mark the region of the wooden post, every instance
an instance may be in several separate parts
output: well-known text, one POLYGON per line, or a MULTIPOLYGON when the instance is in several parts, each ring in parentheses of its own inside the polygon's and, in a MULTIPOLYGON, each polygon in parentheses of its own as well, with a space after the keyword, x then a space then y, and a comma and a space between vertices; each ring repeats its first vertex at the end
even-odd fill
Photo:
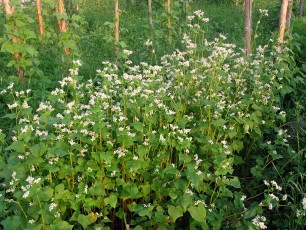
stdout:
MULTIPOLYGON (((58 20, 59 28, 60 32, 63 33, 61 32, 66 32, 67 30, 67 21, 64 19, 60 19, 58 20)), ((64 6, 63 0, 57 0, 58 2, 58 9, 59 13, 63 16, 66 14, 64 6)))
POLYGON ((119 45, 119 14, 119 0, 115 0, 114 3, 114 34, 115 50, 115 63, 117 67, 118 65, 118 61, 119 45))
POLYGON ((187 16, 189 12, 189 0, 186 0, 185 8, 186 14, 187 16))
MULTIPOLYGON (((17 65, 17 74, 20 82, 24 82, 25 81, 24 74, 24 70, 18 64, 18 60, 20 57, 21 56, 20 53, 16 52, 14 52, 13 57, 17 65)), ((11 16, 12 16, 15 11, 15 7, 14 7, 10 5, 10 0, 3 0, 3 2, 5 10, 6 15, 11 16)), ((14 36, 11 41, 13 43, 17 43, 19 40, 17 36, 14 36)), ((16 28, 16 25, 15 26, 16 28)), ((17 31, 17 28, 16 29, 17 31)))
POLYGON ((236 0, 235 3, 236 6, 238 6, 239 2, 239 0, 236 0))
POLYGON ((294 0, 289 0, 287 11, 286 16, 286 29, 289 30, 291 25, 291 19, 292 15, 293 5, 294 0))
POLYGON ((300 0, 299 11, 299 17, 302 17, 303 15, 304 4, 304 0, 300 0))
POLYGON ((14 7, 10 5, 10 0, 3 0, 3 2, 6 14, 9 16, 10 16, 14 13, 15 9, 14 7))
POLYGON ((245 0, 245 15, 244 28, 245 48, 245 52, 248 57, 251 53, 251 45, 252 27, 252 0, 245 0))
POLYGON ((39 29, 41 37, 44 33, 44 29, 42 16, 41 1, 42 0, 36 0, 37 17, 38 21, 39 29))
MULTIPOLYGON (((58 21, 59 29, 60 33, 64 33, 67 32, 67 28, 68 24, 67 25, 67 20, 63 19, 58 19, 58 21)), ((58 7, 56 9, 60 14, 60 15, 64 16, 66 13, 63 0, 57 0, 58 2, 58 7)), ((67 56, 70 56, 71 52, 72 51, 68 48, 65 48, 64 50, 67 56)))
POLYGON ((150 35, 152 38, 153 34, 153 25, 152 10, 152 0, 148 0, 148 19, 150 31, 150 35))
POLYGON ((167 9, 166 9, 168 17, 167 19, 168 35, 168 41, 170 45, 172 42, 171 26, 171 0, 167 0, 167 9))
POLYGON ((284 34, 286 26, 286 17, 287 13, 288 5, 289 0, 282 0, 281 10, 280 11, 279 28, 279 42, 283 42, 284 40, 284 34))

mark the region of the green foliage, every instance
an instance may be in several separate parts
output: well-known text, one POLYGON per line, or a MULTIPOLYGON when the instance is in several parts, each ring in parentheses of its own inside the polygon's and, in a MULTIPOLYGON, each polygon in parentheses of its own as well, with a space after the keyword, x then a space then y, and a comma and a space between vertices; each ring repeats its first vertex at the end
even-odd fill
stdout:
POLYGON ((7 65, 7 67, 14 67, 14 69, 21 67, 24 71, 26 76, 31 76, 35 73, 38 64, 37 55, 37 51, 35 47, 33 42, 37 39, 36 35, 30 28, 34 22, 32 18, 17 5, 13 16, 7 17, 5 25, 4 37, 0 40, 1 46, 0 52, 6 53, 10 55, 11 59, 7 65), (19 53, 19 57, 17 59, 12 57, 15 53, 19 53), (15 42, 11 41, 15 38, 13 37, 17 38, 15 42))
MULTIPOLYGON (((306 23, 306 17, 296 19, 293 23, 293 29, 292 33, 295 34, 296 38, 294 41, 294 48, 295 54, 298 54, 297 59, 300 63, 306 63, 306 45, 304 41, 305 41, 306 37, 306 33, 304 27, 305 29, 306 23)), ((304 67, 303 70, 306 71, 306 67, 304 67)))

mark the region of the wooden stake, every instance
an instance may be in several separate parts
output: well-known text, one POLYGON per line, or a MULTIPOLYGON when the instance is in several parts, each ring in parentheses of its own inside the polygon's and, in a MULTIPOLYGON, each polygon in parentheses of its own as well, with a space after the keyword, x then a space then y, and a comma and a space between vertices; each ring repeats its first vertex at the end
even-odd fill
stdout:
POLYGON ((286 26, 286 17, 287 13, 288 5, 289 0, 282 0, 281 8, 280 12, 279 27, 279 42, 283 42, 284 40, 284 34, 286 26))
POLYGON ((41 37, 44 33, 43 19, 42 16, 41 1, 42 0, 36 0, 37 17, 38 21, 39 29, 41 37))
POLYGON ((299 11, 299 17, 302 17, 303 16, 304 4, 304 0, 300 0, 299 11))
POLYGON ((189 12, 189 0, 186 0, 185 8, 186 14, 187 16, 189 12))
POLYGON ((14 13, 15 9, 14 7, 10 5, 10 0, 3 0, 3 2, 5 9, 6 14, 10 16, 14 13))
MULTIPOLYGON (((61 32, 59 33, 63 33, 67 32, 67 27, 68 25, 67 20, 63 19, 58 19, 59 30, 61 32)), ((66 13, 63 0, 57 0, 58 2, 58 7, 56 7, 56 11, 60 13, 61 16, 64 16, 66 13)), ((71 52, 71 50, 69 48, 65 48, 64 50, 67 56, 70 56, 71 52)))
POLYGON ((251 53, 251 45, 252 27, 252 0, 245 0, 245 17, 244 28, 245 48, 245 52, 248 57, 251 53))
POLYGON ((171 0, 167 0, 167 11, 166 9, 168 17, 167 19, 168 35, 168 41, 170 45, 172 42, 171 26, 171 17, 170 19, 171 15, 171 0))
POLYGON ((115 63, 117 67, 118 65, 118 61, 119 45, 119 14, 119 0, 115 0, 114 3, 114 33, 115 49, 115 63))
POLYGON ((286 16, 286 30, 289 30, 291 25, 291 19, 292 15, 293 5, 294 0, 289 0, 289 3, 286 16))
MULTIPOLYGON (((67 21, 64 19, 60 19, 58 20, 59 28, 60 32, 63 33, 61 32, 66 32, 67 30, 67 21)), ((58 10, 62 17, 63 16, 66 14, 64 6, 63 0, 57 0, 58 2, 58 10)))
POLYGON ((152 38, 153 34, 153 25, 152 10, 152 0, 148 0, 148 19, 150 31, 150 35, 152 38))

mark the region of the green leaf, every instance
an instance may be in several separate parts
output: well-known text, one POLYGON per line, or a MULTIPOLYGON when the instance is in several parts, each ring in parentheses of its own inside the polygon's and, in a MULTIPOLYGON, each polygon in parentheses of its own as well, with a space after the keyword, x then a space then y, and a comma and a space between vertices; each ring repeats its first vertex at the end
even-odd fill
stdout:
POLYGON ((235 188, 241 188, 240 182, 238 178, 239 177, 233 177, 233 178, 228 181, 230 181, 228 185, 229 185, 235 188))
POLYGON ((7 52, 13 54, 15 52, 14 47, 11 43, 12 42, 7 41, 6 43, 5 41, 1 47, 1 50, 0 51, 3 52, 7 52))
POLYGON ((131 169, 136 172, 140 169, 141 169, 142 165, 141 161, 137 160, 137 161, 135 160, 131 160, 133 161, 128 161, 127 160, 126 165, 131 171, 131 169))
POLYGON ((91 224, 94 222, 93 219, 93 217, 89 215, 87 216, 86 216, 82 214, 81 213, 78 217, 78 223, 80 223, 84 229, 85 229, 91 224))
POLYGON ((206 210, 203 204, 199 204, 198 206, 192 206, 188 208, 188 210, 192 218, 197 221, 201 223, 205 223, 206 221, 206 210))
POLYGON ((16 151, 20 153, 24 153, 25 152, 25 148, 22 142, 20 141, 16 141, 14 142, 10 145, 10 146, 5 149, 6 150, 12 150, 16 151))
POLYGON ((220 119, 212 121, 212 124, 218 127, 224 126, 223 125, 227 122, 223 119, 220 119))
POLYGON ((53 196, 54 189, 49 186, 45 187, 38 193, 38 194, 40 201, 49 201, 53 196))
POLYGON ((16 119, 17 117, 16 113, 12 113, 8 114, 4 115, 6 116, 0 117, 3 118, 16 119))
POLYGON ((179 203, 185 213, 187 210, 187 208, 189 204, 193 203, 193 198, 192 196, 188 194, 184 194, 183 196, 178 199, 179 203))
POLYGON ((138 155, 141 157, 142 157, 149 152, 149 148, 145 147, 146 146, 139 145, 137 151, 138 155))
POLYGON ((228 134, 231 139, 237 135, 237 133, 235 129, 231 130, 230 131, 229 129, 228 134))
POLYGON ((27 53, 33 57, 35 55, 36 51, 36 50, 33 46, 29 45, 25 45, 25 49, 27 53))
POLYGON ((23 229, 26 230, 41 230, 42 229, 42 225, 40 224, 27 224, 29 225, 25 228, 23 229))
POLYGON ((46 161, 41 157, 30 156, 30 158, 26 161, 26 165, 32 166, 30 165, 43 163, 46 161))
POLYGON ((116 195, 112 194, 108 197, 107 198, 106 197, 104 201, 106 205, 108 204, 113 208, 115 208, 117 203, 117 199, 116 195))
POLYGON ((261 110, 263 109, 259 106, 255 104, 253 104, 252 107, 253 109, 257 110, 261 110))
POLYGON ((21 224, 21 219, 19 215, 14 215, 16 216, 11 216, 7 218, 2 221, 1 220, 1 224, 3 225, 4 230, 18 229, 22 229, 21 224))
POLYGON ((219 188, 220 195, 218 195, 222 198, 223 197, 233 197, 233 194, 227 187, 223 186, 219 188))
POLYGON ((136 129, 134 130, 136 130, 140 132, 143 132, 143 123, 139 122, 136 122, 131 125, 136 129))
POLYGON ((247 210, 244 215, 244 219, 249 219, 255 217, 257 213, 257 210, 255 208, 251 208, 247 210))
POLYGON ((243 148, 243 142, 241 141, 235 141, 230 145, 232 149, 237 151, 238 152, 242 150, 243 148))
POLYGON ((4 168, 6 164, 4 159, 3 156, 0 155, 0 172, 3 168, 4 170, 4 168))
POLYGON ((181 207, 179 206, 175 206, 169 205, 168 208, 168 212, 170 216, 171 217, 172 217, 174 223, 179 217, 183 216, 183 211, 181 207))
POLYGON ((44 143, 40 143, 38 144, 37 144, 33 146, 30 148, 30 152, 36 157, 41 157, 48 149, 44 143))
POLYGON ((81 212, 79 211, 75 211, 72 216, 71 215, 70 221, 77 221, 78 219, 78 217, 81 212))
POLYGON ((65 191, 65 187, 64 184, 60 184, 55 187, 55 192, 56 194, 60 194, 63 193, 64 189, 65 191))
POLYGON ((99 181, 97 182, 89 189, 89 193, 92 195, 103 195, 107 194, 105 192, 105 187, 104 183, 103 183, 99 181))
POLYGON ((120 41, 119 44, 121 48, 126 48, 127 46, 127 45, 124 41, 120 41))
POLYGON ((68 222, 64 221, 59 221, 61 222, 54 223, 50 225, 50 229, 53 230, 71 230, 73 229, 73 225, 70 225, 68 222))

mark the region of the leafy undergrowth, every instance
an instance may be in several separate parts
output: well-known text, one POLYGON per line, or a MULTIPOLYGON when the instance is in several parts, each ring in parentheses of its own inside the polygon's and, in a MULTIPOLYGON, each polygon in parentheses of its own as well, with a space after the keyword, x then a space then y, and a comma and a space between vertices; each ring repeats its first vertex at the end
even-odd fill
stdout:
MULTIPOLYGON (((303 119, 297 119, 299 127, 290 127, 287 122, 287 115, 283 108, 284 96, 294 100, 294 89, 304 84, 303 78, 294 76, 290 67, 290 49, 272 44, 258 48, 250 58, 232 44, 225 43, 226 38, 222 35, 210 42, 201 37, 197 22, 206 23, 202 12, 198 11, 189 18, 191 25, 190 33, 184 35, 185 49, 163 57, 160 65, 153 66, 143 62, 133 67, 128 58, 132 51, 125 50, 126 60, 121 70, 109 62, 104 62, 104 68, 97 70, 97 77, 87 81, 78 76, 78 69, 81 65, 81 61, 75 60, 68 76, 63 78, 55 89, 39 103, 32 103, 34 96, 30 89, 19 91, 12 82, 0 94, 7 101, 11 112, 4 117, 17 122, 11 133, 0 132, 1 151, 0 162, 0 177, 3 183, 0 194, 0 213, 1 223, 5 229, 192 229, 262 229, 276 227, 296 228, 305 226, 306 202, 306 191, 304 186, 305 162, 303 138, 305 134, 303 119), (294 140, 290 135, 291 129, 297 134, 294 140)), ((296 105, 296 119, 304 108, 296 105)))

